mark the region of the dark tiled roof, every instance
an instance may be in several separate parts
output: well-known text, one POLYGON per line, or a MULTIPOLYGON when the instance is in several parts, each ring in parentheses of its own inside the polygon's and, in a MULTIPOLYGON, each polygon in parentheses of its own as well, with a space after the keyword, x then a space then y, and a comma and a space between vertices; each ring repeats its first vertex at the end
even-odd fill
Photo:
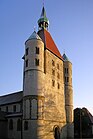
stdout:
POLYGON ((92 125, 93 123, 93 118, 92 114, 88 111, 88 109, 84 107, 84 108, 81 109, 84 110, 85 110, 91 122, 92 125))
POLYGON ((40 39, 41 37, 45 45, 45 48, 52 52, 54 54, 61 59, 63 59, 57 47, 50 34, 46 29, 41 29, 43 30, 38 31, 38 35, 40 36, 40 39))
POLYGON ((1 96, 0 97, 0 105, 4 105, 13 103, 20 102, 22 100, 23 96, 23 91, 19 91, 21 92, 12 93, 7 95, 1 96))

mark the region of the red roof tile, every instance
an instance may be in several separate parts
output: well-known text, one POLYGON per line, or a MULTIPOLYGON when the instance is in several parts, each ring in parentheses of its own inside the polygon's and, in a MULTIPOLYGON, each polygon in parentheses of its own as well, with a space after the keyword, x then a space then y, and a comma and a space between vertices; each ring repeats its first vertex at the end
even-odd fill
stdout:
POLYGON ((45 45, 45 49, 46 48, 54 54, 61 59, 63 59, 57 47, 52 38, 50 34, 47 30, 43 29, 39 31, 38 32, 39 37, 40 36, 43 41, 45 45))

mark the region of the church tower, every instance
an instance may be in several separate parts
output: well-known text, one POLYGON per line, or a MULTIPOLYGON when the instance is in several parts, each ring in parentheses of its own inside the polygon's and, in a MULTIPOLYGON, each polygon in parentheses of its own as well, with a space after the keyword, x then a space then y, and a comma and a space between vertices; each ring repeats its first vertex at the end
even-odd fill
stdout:
MULTIPOLYGON (((43 6, 40 18, 38 21, 38 32, 34 31, 30 37, 29 37, 25 43, 25 47, 24 64, 23 86, 23 124, 22 122, 23 127, 22 131, 23 135, 23 139, 67 139, 67 135, 69 136, 71 133, 68 132, 69 126, 66 125, 71 124, 71 120, 73 123, 73 121, 70 116, 73 106, 70 94, 72 93, 72 82, 66 83, 64 80, 64 70, 67 66, 67 68, 72 68, 70 63, 67 60, 66 63, 64 57, 62 57, 54 41, 48 30, 49 22, 48 18, 47 18, 44 6, 43 6)), ((70 69, 68 75, 69 77, 70 82, 72 77, 72 76, 70 71, 70 69)))

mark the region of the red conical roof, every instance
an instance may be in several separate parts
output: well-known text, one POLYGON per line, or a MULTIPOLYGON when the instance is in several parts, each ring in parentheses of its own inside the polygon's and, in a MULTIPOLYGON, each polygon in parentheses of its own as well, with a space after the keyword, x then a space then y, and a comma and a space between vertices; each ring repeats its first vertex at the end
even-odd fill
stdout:
POLYGON ((38 34, 43 41, 45 45, 45 48, 52 52, 54 54, 58 57, 63 60, 63 59, 57 47, 50 34, 46 29, 41 29, 43 30, 38 31, 38 34))

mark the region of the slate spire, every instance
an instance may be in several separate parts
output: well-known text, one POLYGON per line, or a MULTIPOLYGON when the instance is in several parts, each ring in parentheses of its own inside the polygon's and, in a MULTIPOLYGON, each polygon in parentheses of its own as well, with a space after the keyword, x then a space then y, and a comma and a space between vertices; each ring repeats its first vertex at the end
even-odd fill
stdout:
POLYGON ((40 18, 39 17, 38 23, 39 29, 45 28, 43 29, 48 29, 49 21, 47 17, 46 16, 46 12, 44 6, 43 6, 40 18))

